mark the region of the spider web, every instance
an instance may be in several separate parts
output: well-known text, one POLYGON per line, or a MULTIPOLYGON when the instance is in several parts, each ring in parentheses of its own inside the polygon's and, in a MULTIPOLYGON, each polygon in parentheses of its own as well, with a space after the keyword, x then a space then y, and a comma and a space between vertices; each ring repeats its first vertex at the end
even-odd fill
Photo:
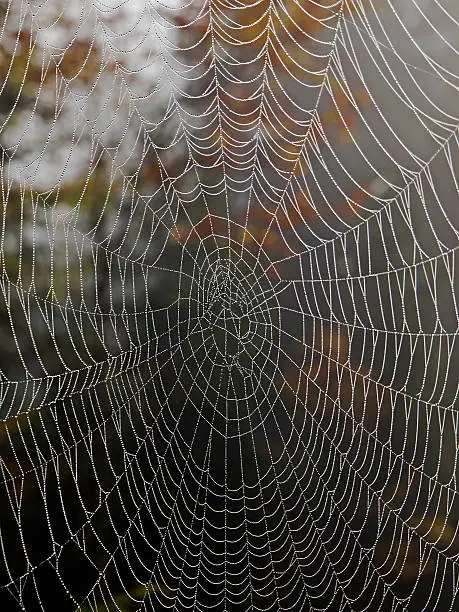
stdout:
POLYGON ((14 0, 1 3, 1 234, 0 577, 2 610, 309 610, 453 610, 458 604, 458 309, 456 299, 458 236, 458 8, 454 0, 255 0, 211 0, 203 2, 14 0))

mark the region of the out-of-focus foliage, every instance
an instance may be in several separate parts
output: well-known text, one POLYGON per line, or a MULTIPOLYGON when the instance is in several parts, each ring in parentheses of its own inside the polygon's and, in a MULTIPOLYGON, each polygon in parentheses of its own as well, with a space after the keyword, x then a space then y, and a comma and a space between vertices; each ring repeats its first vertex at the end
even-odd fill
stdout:
POLYGON ((138 609, 139 605, 144 604, 150 594, 160 591, 164 593, 168 593, 168 589, 163 585, 152 584, 150 585, 139 585, 128 590, 128 591, 115 596, 111 602, 98 602, 92 607, 86 606, 82 606, 78 608, 77 612, 132 612, 138 609))

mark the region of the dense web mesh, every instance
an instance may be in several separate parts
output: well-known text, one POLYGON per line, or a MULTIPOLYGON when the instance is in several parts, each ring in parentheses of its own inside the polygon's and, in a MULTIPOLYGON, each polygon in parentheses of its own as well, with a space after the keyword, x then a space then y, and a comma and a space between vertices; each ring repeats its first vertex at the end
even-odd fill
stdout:
POLYGON ((199 0, 188 2, 145 0, 2 0, 0 40, 1 265, 0 296, 0 610, 219 610, 454 610, 459 606, 458 385, 458 309, 455 294, 458 244, 459 8, 456 0, 199 0))

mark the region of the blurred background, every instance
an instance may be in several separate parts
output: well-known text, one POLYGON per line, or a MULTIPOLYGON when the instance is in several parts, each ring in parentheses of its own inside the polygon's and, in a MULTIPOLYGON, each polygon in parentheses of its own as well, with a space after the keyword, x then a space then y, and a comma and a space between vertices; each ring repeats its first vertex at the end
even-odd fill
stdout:
POLYGON ((458 603, 458 311, 456 298, 459 203, 457 180, 459 107, 459 9, 455 0, 296 1, 212 2, 0 0, 0 267, 0 610, 8 610, 321 610, 453 610, 458 603))

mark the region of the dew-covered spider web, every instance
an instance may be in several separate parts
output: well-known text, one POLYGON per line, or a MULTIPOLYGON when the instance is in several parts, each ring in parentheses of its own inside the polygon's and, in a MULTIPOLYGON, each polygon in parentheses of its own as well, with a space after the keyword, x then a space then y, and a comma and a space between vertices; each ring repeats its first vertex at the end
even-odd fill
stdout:
POLYGON ((459 514, 458 307, 456 298, 459 206, 459 4, 452 0, 0 0, 0 390, 0 607, 1 611, 242 611, 375 610, 443 611, 459 609, 459 514))

